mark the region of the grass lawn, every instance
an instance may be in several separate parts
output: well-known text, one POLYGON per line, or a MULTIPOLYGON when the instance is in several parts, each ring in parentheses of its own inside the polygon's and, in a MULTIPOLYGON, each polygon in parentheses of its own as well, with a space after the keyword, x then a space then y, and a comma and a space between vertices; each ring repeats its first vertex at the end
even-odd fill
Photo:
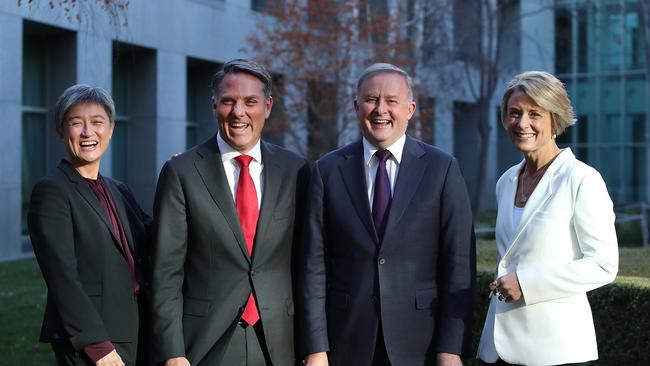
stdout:
POLYGON ((0 333, 0 365, 31 365, 35 366, 55 364, 49 344, 39 343, 38 341, 46 297, 45 285, 36 261, 31 259, 0 263, 0 322, 2 329, 0 333))
MULTIPOLYGON (((2 329, 0 333, 0 365, 30 365, 34 366, 47 365, 53 365, 54 361, 49 345, 37 342, 43 314, 46 294, 46 289, 35 259, 28 259, 3 263, 0 263, 0 322, 2 329)), ((640 248, 628 248, 622 247, 620 251, 620 269, 616 282, 650 287, 650 250, 644 250, 640 248)), ((479 271, 494 272, 496 256, 494 240, 477 240, 477 263, 479 271)))

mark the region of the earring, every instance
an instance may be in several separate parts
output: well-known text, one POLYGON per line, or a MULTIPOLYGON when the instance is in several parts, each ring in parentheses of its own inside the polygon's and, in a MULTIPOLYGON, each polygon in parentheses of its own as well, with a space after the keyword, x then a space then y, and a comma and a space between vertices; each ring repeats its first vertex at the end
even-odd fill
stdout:
POLYGON ((552 139, 556 139, 557 135, 555 134, 553 134, 552 137, 552 139))

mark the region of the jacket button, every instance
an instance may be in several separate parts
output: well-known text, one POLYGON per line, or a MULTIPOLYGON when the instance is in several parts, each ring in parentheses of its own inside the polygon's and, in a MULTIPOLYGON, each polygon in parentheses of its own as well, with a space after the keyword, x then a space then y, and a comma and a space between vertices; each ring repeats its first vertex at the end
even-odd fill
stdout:
POLYGON ((385 264, 386 261, 385 258, 380 258, 379 260, 379 264, 381 265, 385 264))
POLYGON ((254 276, 256 275, 256 271, 254 270, 250 270, 249 272, 250 276, 254 276))
POLYGON ((378 300, 378 296, 374 295, 372 295, 372 299, 373 301, 377 301, 378 300))

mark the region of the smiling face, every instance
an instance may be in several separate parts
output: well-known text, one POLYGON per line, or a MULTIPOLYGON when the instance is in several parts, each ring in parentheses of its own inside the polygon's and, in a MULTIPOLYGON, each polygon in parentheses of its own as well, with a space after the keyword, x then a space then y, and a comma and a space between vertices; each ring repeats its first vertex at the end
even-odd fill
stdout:
POLYGON ((270 115, 272 104, 272 98, 266 99, 264 94, 262 82, 253 75, 241 72, 226 74, 218 89, 220 93, 212 98, 212 111, 218 123, 220 137, 234 149, 244 154, 254 147, 259 140, 266 119, 270 115))
POLYGON ((507 115, 506 126, 511 141, 516 148, 521 151, 527 156, 537 156, 551 153, 558 148, 553 137, 553 125, 550 112, 537 105, 527 94, 520 90, 516 90, 511 94, 507 104, 507 115))
POLYGON ((402 75, 394 72, 384 72, 369 76, 360 86, 358 98, 354 103, 362 134, 371 144, 380 149, 385 149, 405 134, 409 120, 415 111, 416 105, 410 96, 406 81, 402 75))
POLYGON ((68 159, 81 175, 88 178, 96 178, 99 170, 100 159, 108 147, 113 133, 114 125, 110 120, 105 110, 101 105, 94 103, 80 103, 75 105, 66 113, 60 136, 60 137, 66 148, 68 155, 68 159))

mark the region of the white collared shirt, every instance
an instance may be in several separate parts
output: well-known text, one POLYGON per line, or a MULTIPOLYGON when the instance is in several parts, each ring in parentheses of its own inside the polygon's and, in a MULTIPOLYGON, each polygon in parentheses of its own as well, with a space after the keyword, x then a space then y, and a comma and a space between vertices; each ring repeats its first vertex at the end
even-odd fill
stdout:
MULTIPOLYGON (((235 158, 243 154, 235 150, 223 140, 219 133, 217 133, 217 143, 220 151, 224 169, 234 202, 236 202, 236 189, 239 177, 240 167, 235 158)), ((264 165, 263 165, 261 153, 260 141, 259 139, 252 149, 246 154, 253 158, 249 166, 249 171, 256 190, 258 201, 258 209, 261 208, 261 199, 263 191, 262 179, 263 169, 264 165)))
MULTIPOLYGON (((379 163, 378 162, 378 158, 373 155, 379 149, 363 138, 364 162, 365 174, 368 198, 371 208, 373 204, 375 179, 379 163)), ((391 190, 391 195, 392 197, 398 173, 404 146, 406 139, 405 135, 402 135, 397 141, 387 148, 391 153, 391 157, 387 160, 386 164, 391 190)))

